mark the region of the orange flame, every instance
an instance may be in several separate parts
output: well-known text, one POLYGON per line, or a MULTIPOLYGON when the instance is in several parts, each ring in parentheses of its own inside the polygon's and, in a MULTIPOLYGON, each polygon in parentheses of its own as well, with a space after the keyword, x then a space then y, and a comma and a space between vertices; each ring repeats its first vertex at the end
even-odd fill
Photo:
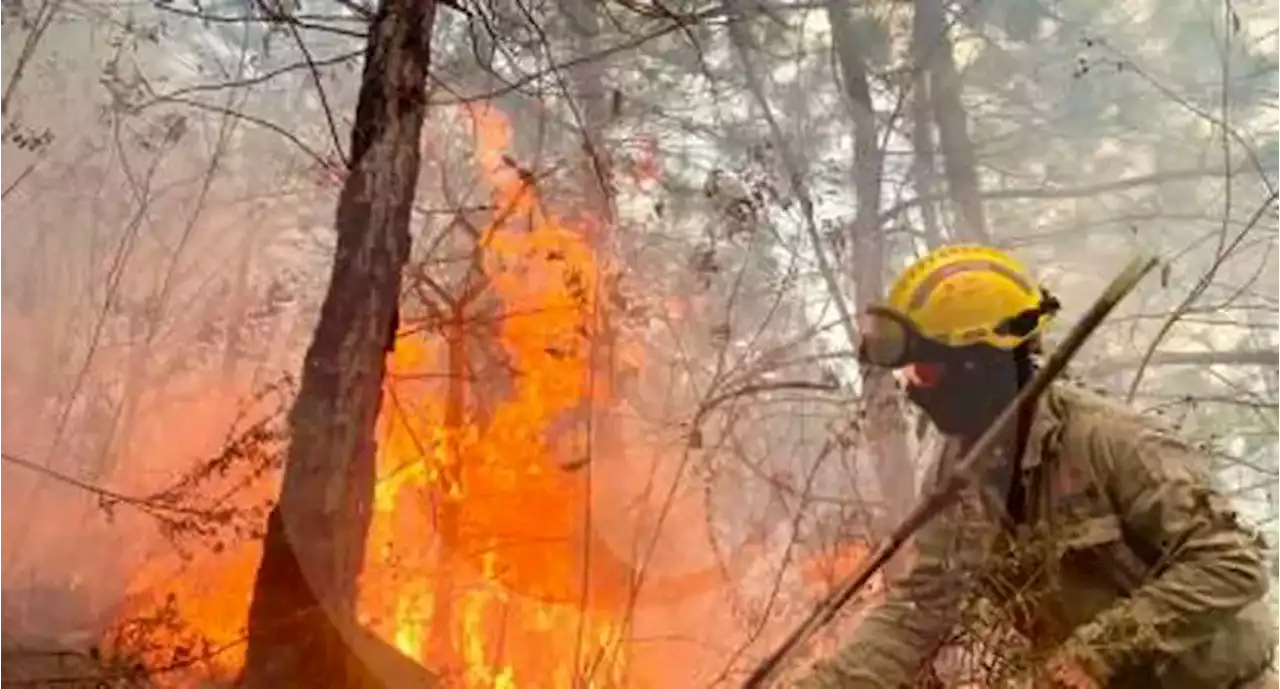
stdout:
MULTIPOLYGON (((496 336, 513 376, 508 390, 483 420, 462 419, 459 395, 405 395, 411 386, 392 387, 381 421, 380 475, 360 605, 367 624, 413 658, 460 673, 463 686, 573 686, 584 683, 593 686, 618 685, 625 673, 625 659, 613 647, 622 638, 618 610, 627 595, 621 586, 603 586, 601 577, 585 577, 583 510, 589 499, 588 471, 576 471, 589 459, 586 417, 594 400, 608 395, 592 374, 592 338, 596 331, 596 295, 602 269, 591 246, 592 228, 571 227, 542 207, 531 181, 504 157, 511 138, 506 121, 492 109, 471 109, 478 142, 478 161, 493 187, 495 218, 482 234, 484 274, 503 309, 496 336), (608 657, 596 673, 584 673, 578 669, 608 657)), ((391 362, 391 376, 419 371, 441 358, 424 338, 402 339, 391 362)), ((454 375, 466 370, 451 348, 440 363, 454 375)))
MULTIPOLYGON (((494 331, 477 335, 459 325, 443 338, 425 332, 400 338, 388 362, 388 381, 378 425, 377 485, 357 609, 361 623, 408 655, 462 687, 613 687, 666 686, 690 673, 664 666, 658 659, 676 657, 710 667, 724 660, 688 646, 633 646, 636 567, 616 557, 591 528, 592 467, 604 459, 592 456, 590 414, 613 400, 605 376, 597 376, 593 339, 599 335, 598 288, 612 268, 592 247, 598 230, 588 219, 568 222, 544 206, 532 178, 507 158, 512 136, 506 119, 490 108, 469 109, 476 136, 477 162, 492 189, 494 214, 480 236, 482 271, 499 316, 494 331), (486 336, 495 340, 510 376, 498 392, 469 381, 469 346, 486 336), (417 374, 444 369, 448 374, 443 395, 440 382, 417 374)), ((206 676, 224 680, 238 673, 245 653, 234 641, 241 638, 261 545, 249 543, 196 564, 175 578, 162 579, 172 563, 155 562, 139 573, 130 590, 146 592, 129 611, 154 610, 170 596, 188 627, 226 650, 198 668, 206 676)), ((715 565, 675 578, 646 577, 647 602, 683 600, 725 585, 724 570, 715 565)), ((713 624, 706 601, 667 617, 675 634, 713 624)), ((635 343, 614 342, 619 358, 640 367, 644 350, 635 343)), ((192 686, 185 677, 162 676, 163 686, 192 686)), ((750 544, 730 568, 760 553, 750 544)), ((167 659, 147 655, 147 667, 161 667, 167 659)), ((668 299, 666 307, 681 317, 681 304, 668 299)), ((807 584, 817 584, 817 569, 808 569, 807 584)), ((724 633, 707 632, 708 640, 731 633, 727 619, 724 633)), ((161 640, 175 646, 183 641, 176 635, 161 640)))

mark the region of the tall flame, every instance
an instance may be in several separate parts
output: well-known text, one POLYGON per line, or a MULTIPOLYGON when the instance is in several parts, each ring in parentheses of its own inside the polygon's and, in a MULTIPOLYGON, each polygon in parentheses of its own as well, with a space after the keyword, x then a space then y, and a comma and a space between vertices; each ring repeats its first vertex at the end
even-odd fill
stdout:
MULTIPOLYGON (((368 625, 413 658, 460 673, 463 686, 608 686, 620 684, 625 674, 625 654, 617 654, 626 590, 586 571, 584 509, 589 503, 589 472, 572 470, 589 459, 586 417, 593 402, 607 394, 593 374, 592 338, 596 331, 596 295, 602 269, 591 246, 591 228, 572 227, 544 208, 530 179, 503 156, 511 141, 507 121, 490 108, 473 108, 479 163, 493 188, 494 218, 481 235, 483 269, 492 294, 500 304, 495 335, 510 374, 510 385, 487 409, 487 418, 465 419, 464 395, 476 394, 454 378, 447 394, 411 394, 412 385, 390 386, 382 418, 378 485, 360 606, 368 625)), ((432 366, 465 377, 468 333, 458 324, 443 349, 420 337, 401 339, 389 368, 392 380, 432 366)))
MULTIPOLYGON (((596 532, 600 516, 589 513, 604 489, 592 483, 594 465, 609 464, 609 474, 624 477, 652 469, 592 456, 591 414, 613 400, 605 376, 595 376, 601 286, 612 267, 593 249, 597 231, 590 218, 568 222, 543 204, 533 179, 507 158, 512 138, 507 120, 488 107, 468 109, 476 137, 476 162, 492 190, 493 208, 488 225, 479 233, 477 258, 487 292, 467 313, 443 314, 438 329, 400 337, 391 358, 378 427, 377 485, 357 605, 360 622, 408 656, 443 674, 451 687, 628 687, 685 685, 696 673, 711 675, 736 655, 724 641, 747 632, 712 599, 762 548, 748 543, 724 571, 717 563, 680 576, 644 576, 647 604, 699 600, 661 615, 671 643, 629 644, 637 614, 637 567, 617 557, 596 532), (496 352, 506 373, 500 382, 473 379, 471 364, 496 352)), ((176 648, 191 645, 188 636, 205 638, 220 652, 188 673, 168 672, 156 678, 159 686, 193 687, 192 676, 231 679, 242 665, 244 624, 261 545, 252 541, 184 567, 166 558, 148 563, 129 586, 135 601, 125 609, 121 622, 173 606, 182 628, 146 642, 142 659, 147 668, 173 667, 176 648)), ((612 341, 618 359, 641 364, 640 348, 612 341)), ((706 515, 700 503, 682 515, 684 523, 704 523, 706 515)), ((806 587, 816 588, 821 571, 805 567, 806 587)), ((630 512, 624 530, 645 531, 630 512)), ((861 555, 852 552, 834 564, 840 570, 861 555)), ((682 308, 677 300, 666 301, 669 311, 682 308)))

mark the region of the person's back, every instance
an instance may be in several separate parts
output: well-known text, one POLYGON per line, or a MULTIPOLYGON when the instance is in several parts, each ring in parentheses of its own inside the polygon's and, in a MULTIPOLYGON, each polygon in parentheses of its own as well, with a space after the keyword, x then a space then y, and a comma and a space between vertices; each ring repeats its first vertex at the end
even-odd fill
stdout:
POLYGON ((1190 446, 1164 424, 1113 401, 1067 386, 1056 386, 1040 406, 1037 422, 1047 428, 1045 446, 1038 457, 1030 452, 1024 465, 1038 463, 1040 468, 1024 470, 1050 477, 1046 484, 1059 486, 1041 497, 1049 514, 1075 526, 1063 540, 1062 568, 1075 570, 1075 580, 1062 587, 1057 604, 1074 613, 1065 620, 1063 642, 1095 646, 1114 687, 1236 687, 1265 677, 1277 644, 1277 624, 1265 599, 1270 586, 1265 543, 1240 522, 1228 499, 1212 487, 1210 457, 1190 446), (1096 608, 1081 604, 1096 599, 1096 608))
POLYGON ((1263 548, 1254 535, 1240 527, 1226 499, 1212 490, 1208 460, 1159 423, 1109 399, 1066 385, 1056 385, 1042 398, 1031 423, 1019 480, 1027 487, 1020 524, 995 526, 1000 515, 985 515, 1003 538, 996 539, 1005 556, 995 562, 1015 562, 1022 581, 994 581, 979 593, 996 598, 1016 585, 1022 614, 1014 616, 1016 626, 1038 653, 1051 655, 1063 643, 1111 687, 1235 687, 1237 682, 1259 676, 1277 643, 1275 620, 1263 598, 1269 586, 1263 548))
MULTIPOLYGON (((866 612, 844 650, 835 659, 818 665, 804 687, 907 687, 961 619, 967 597, 983 596, 1008 615, 998 621, 1018 629, 1028 639, 1031 666, 1045 668, 1051 685, 1066 687, 1177 687, 1183 689, 1276 686, 1268 669, 1277 640, 1276 623, 1263 599, 1270 585, 1263 542, 1238 522, 1225 497, 1214 491, 1208 478, 1209 459, 1146 417, 1095 395, 1058 384, 1024 415, 990 467, 961 500, 913 538, 914 561, 883 602, 866 612)), ((1018 263, 986 248, 953 247, 924 257, 891 290, 892 327, 869 328, 862 347, 864 362, 904 370, 908 395, 949 438, 937 471, 944 471, 1033 374, 1028 345, 1057 302, 1034 288, 1018 263), (962 317, 947 319, 947 310, 927 311, 934 294, 962 317), (982 307, 993 304, 1006 315, 981 316, 982 307), (883 341, 885 331, 908 342, 883 341), (973 336, 957 343, 954 333, 973 336)))

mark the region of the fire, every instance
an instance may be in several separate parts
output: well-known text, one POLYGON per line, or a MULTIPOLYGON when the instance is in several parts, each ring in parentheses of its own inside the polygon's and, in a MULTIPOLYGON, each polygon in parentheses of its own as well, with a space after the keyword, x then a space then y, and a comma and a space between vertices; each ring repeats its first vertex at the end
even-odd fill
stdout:
MULTIPOLYGON (((250 525, 240 521, 215 528, 210 549, 186 552, 166 543, 161 555, 146 556, 148 541, 139 538, 116 547, 115 556, 128 563, 139 557, 141 564, 128 583, 123 600, 100 641, 104 657, 130 665, 140 663, 155 687, 195 687, 201 678, 227 682, 237 676, 245 657, 244 636, 248 605, 261 554, 261 542, 237 538, 236 527, 250 525)), ((145 495, 159 484, 167 487, 191 478, 192 466, 177 473, 169 458, 175 455, 208 458, 228 450, 228 427, 244 430, 239 422, 272 418, 283 400, 275 396, 257 398, 250 381, 195 374, 172 383, 175 389, 192 391, 189 403, 148 407, 131 443, 138 448, 164 448, 153 454, 143 452, 119 466, 109 485, 125 494, 145 495), (175 438, 173 428, 183 429, 175 438)), ((254 480, 260 466, 245 452, 229 451, 236 459, 201 477, 198 490, 209 504, 238 505, 247 516, 256 513, 278 492, 278 476, 273 474, 254 480)), ((261 446, 238 444, 233 447, 269 454, 270 446, 265 440, 261 446)), ((181 545, 194 545, 189 539, 179 538, 181 545)), ((209 469, 202 461, 195 470, 209 469)))
MULTIPOLYGON (((479 393, 454 378, 443 395, 406 382, 390 385, 380 425, 379 477, 359 611, 367 625, 410 656, 454 675, 462 686, 618 686, 626 675, 623 621, 628 592, 620 578, 589 572, 594 563, 584 510, 590 501, 588 423, 593 401, 609 397, 601 376, 593 375, 593 337, 597 330, 596 297, 604 266, 591 247, 593 227, 571 227, 542 205, 535 186, 505 155, 511 139, 507 122, 492 109, 471 109, 476 133, 479 164, 492 186, 495 212, 481 236, 484 272, 501 314, 493 335, 511 372, 509 386, 487 405, 485 418, 469 418, 479 393)), ((390 363, 390 380, 431 369, 464 376, 467 333, 457 331, 444 347, 427 336, 401 339, 390 363)))
POLYGON ((190 687, 201 678, 223 681, 232 681, 243 666, 245 656, 244 635, 248 604, 261 553, 260 542, 246 543, 221 555, 186 563, 177 558, 164 558, 151 562, 138 573, 130 585, 121 618, 103 641, 107 655, 139 661, 149 672, 151 681, 158 687, 190 687))
MULTIPOLYGON (((682 673, 657 661, 676 655, 696 660, 688 646, 635 645, 637 565, 619 558, 597 533, 599 484, 592 481, 595 466, 610 463, 591 442, 593 412, 616 401, 599 369, 600 295, 613 266, 593 248, 598 230, 589 220, 566 221, 542 201, 535 180, 508 157, 512 135, 505 119, 491 108, 470 108, 476 140, 476 161, 491 189, 494 211, 478 239, 492 329, 462 321, 400 338, 390 359, 378 429, 377 482, 357 609, 360 622, 387 642, 461 688, 669 686, 682 673), (480 349, 502 360, 506 381, 476 380, 469 370, 480 349)), ((187 629, 222 651, 194 669, 213 680, 233 678, 244 662, 243 633, 260 547, 256 541, 208 558, 174 576, 172 563, 151 562, 130 587, 140 595, 126 613, 162 609, 168 600, 187 629)), ((646 604, 689 600, 730 583, 715 564, 678 576, 645 574, 646 604)), ((715 631, 705 602, 669 616, 673 636, 694 629, 717 641, 740 630, 715 631)), ((164 667, 184 637, 176 632, 158 639, 171 656, 144 656, 148 668, 164 667)), ((618 359, 638 368, 643 349, 624 341, 611 343, 618 359)), ((760 543, 749 543, 729 565, 731 577, 760 553, 760 543)), ((615 463, 602 473, 618 476, 641 471, 615 463)), ((186 678, 170 674, 160 679, 169 686, 191 686, 186 678)), ((705 521, 699 506, 683 516, 687 524, 705 521)), ((723 660, 702 655, 695 658, 708 669, 723 660)), ((679 315, 680 303, 668 299, 667 307, 679 315)))
MULTIPOLYGON (((625 619, 631 569, 592 549, 586 526, 590 473, 586 421, 594 404, 610 395, 592 371, 598 285, 608 266, 597 260, 591 244, 594 228, 568 225, 543 207, 530 180, 504 157, 511 140, 507 122, 493 110, 473 109, 478 163, 492 187, 495 210, 480 239, 483 267, 499 315, 493 332, 478 336, 495 339, 512 373, 507 387, 482 405, 474 385, 454 379, 447 387, 398 379, 443 367, 466 372, 465 332, 419 334, 401 338, 392 357, 379 425, 378 481, 357 610, 360 622, 408 655, 464 687, 621 686, 626 674, 625 619)), ((218 650, 209 660, 188 664, 189 672, 164 674, 163 684, 188 687, 192 676, 232 679, 244 663, 243 633, 261 545, 248 543, 185 564, 166 557, 148 563, 130 584, 130 600, 111 636, 115 646, 128 646, 152 670, 170 667, 190 654, 218 650), (146 640, 130 635, 129 620, 169 617, 170 625, 150 625, 146 640)), ((638 356, 634 346, 622 352, 635 364, 638 356)))

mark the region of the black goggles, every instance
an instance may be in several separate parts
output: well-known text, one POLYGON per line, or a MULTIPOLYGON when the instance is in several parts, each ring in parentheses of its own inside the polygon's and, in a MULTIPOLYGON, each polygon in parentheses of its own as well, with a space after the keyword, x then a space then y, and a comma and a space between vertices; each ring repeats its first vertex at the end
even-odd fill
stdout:
MULTIPOLYGON (((957 358, 964 348, 947 345, 922 335, 907 317, 888 307, 870 306, 858 319, 860 341, 857 348, 858 360, 863 364, 887 368, 899 368, 910 364, 924 362, 943 362, 957 358)), ((1030 334, 1039 324, 1042 317, 1057 312, 1061 306, 1058 300, 1044 291, 1043 299, 1037 307, 1026 310, 997 324, 993 329, 995 334, 1010 336, 1024 336, 1030 334)))
POLYGON ((859 330, 858 359, 861 363, 877 367, 898 368, 914 362, 925 361, 938 361, 946 358, 950 347, 924 337, 904 315, 886 307, 870 306, 858 319, 859 330))

